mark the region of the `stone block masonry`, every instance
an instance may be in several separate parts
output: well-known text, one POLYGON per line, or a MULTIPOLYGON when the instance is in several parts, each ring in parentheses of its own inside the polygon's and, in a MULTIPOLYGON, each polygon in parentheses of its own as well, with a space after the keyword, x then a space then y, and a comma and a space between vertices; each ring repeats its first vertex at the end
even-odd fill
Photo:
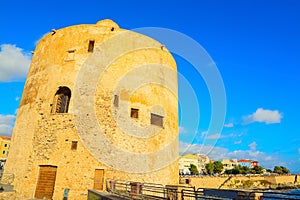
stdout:
POLYGON ((16 199, 30 199, 34 198, 63 199, 65 189, 69 189, 68 198, 74 200, 87 199, 87 189, 101 188, 105 191, 105 179, 117 179, 166 184, 178 184, 178 164, 176 160, 178 153, 178 113, 176 64, 171 54, 158 42, 146 36, 119 28, 117 24, 110 20, 102 20, 95 24, 70 26, 59 30, 54 30, 44 36, 37 44, 25 85, 13 132, 10 153, 6 163, 5 172, 15 174, 14 184, 16 199), (131 115, 131 109, 136 109, 135 114, 131 115), (44 179, 51 180, 45 183, 44 179))

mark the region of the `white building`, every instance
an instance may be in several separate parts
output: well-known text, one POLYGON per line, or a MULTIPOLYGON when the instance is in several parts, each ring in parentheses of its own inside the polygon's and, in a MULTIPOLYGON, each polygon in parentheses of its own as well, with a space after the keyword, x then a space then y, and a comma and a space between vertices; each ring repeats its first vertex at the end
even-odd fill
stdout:
POLYGON ((223 167, 223 171, 229 170, 235 168, 233 167, 238 166, 239 163, 238 163, 237 159, 223 159, 222 161, 223 167))
POLYGON ((181 156, 179 160, 179 173, 182 174, 188 175, 190 174, 190 170, 189 169, 191 165, 192 164, 196 166, 198 170, 199 174, 203 174, 205 171, 205 166, 208 162, 209 164, 209 159, 207 156, 200 154, 186 154, 182 156, 181 156))

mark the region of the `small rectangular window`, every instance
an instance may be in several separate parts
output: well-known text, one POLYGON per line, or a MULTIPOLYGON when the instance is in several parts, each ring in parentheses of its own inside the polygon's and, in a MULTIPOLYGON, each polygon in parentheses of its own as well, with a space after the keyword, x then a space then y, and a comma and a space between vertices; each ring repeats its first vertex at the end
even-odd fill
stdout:
POLYGON ((66 58, 65 61, 71 61, 75 59, 75 51, 73 48, 72 50, 68 50, 67 53, 68 53, 66 58))
POLYGON ((118 107, 119 105, 119 96, 118 95, 114 95, 114 102, 113 102, 115 107, 118 107))
POLYGON ((89 41, 88 52, 93 52, 94 48, 95 41, 93 40, 91 40, 89 41))
POLYGON ((7 147, 8 145, 9 144, 4 144, 4 147, 7 147))
POLYGON ((2 153, 3 154, 4 154, 5 156, 6 152, 4 149, 2 153))
POLYGON ((138 118, 138 113, 139 109, 131 108, 131 116, 130 114, 131 118, 138 118))
POLYGON ((163 127, 163 116, 162 116, 155 114, 151 113, 151 124, 154 125, 158 126, 163 127))
POLYGON ((77 146, 78 142, 76 141, 72 141, 71 150, 77 150, 77 146))

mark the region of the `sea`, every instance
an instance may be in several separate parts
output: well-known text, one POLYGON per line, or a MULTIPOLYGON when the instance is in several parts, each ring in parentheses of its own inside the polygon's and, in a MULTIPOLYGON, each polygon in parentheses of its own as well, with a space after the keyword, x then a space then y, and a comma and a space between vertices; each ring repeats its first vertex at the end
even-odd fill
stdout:
POLYGON ((291 190, 290 193, 295 194, 300 194, 300 189, 294 189, 296 190, 291 190))
POLYGON ((295 189, 293 190, 277 191, 270 191, 264 192, 264 194, 261 199, 266 200, 271 200, 286 199, 293 200, 295 199, 300 200, 300 189, 295 189))

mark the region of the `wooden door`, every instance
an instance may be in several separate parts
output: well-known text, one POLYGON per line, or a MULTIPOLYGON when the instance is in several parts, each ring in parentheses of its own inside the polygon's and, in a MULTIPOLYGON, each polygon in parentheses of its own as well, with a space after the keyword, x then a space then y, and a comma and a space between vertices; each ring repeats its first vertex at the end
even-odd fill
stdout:
POLYGON ((104 174, 104 170, 102 169, 97 169, 95 170, 94 181, 94 190, 101 190, 99 191, 103 190, 104 174))
POLYGON ((57 167, 55 166, 50 166, 46 165, 44 166, 40 166, 39 171, 38 181, 37 182, 35 194, 35 198, 41 199, 45 198, 48 199, 52 199, 54 191, 55 182, 56 178, 57 167))

